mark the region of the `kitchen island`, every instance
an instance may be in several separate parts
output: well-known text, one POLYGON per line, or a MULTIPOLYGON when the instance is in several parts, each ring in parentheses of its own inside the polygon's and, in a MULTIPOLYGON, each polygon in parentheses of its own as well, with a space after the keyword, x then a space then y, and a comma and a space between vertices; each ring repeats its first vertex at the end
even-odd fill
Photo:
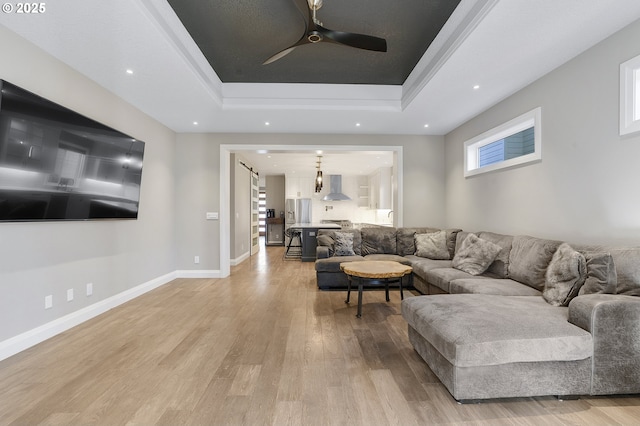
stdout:
POLYGON ((332 223, 316 223, 312 222, 310 223, 296 223, 289 225, 288 229, 293 230, 299 230, 301 233, 301 240, 302 250, 301 260, 304 262, 312 262, 316 260, 317 232, 320 229, 333 229, 337 230, 342 229, 340 225, 332 223))

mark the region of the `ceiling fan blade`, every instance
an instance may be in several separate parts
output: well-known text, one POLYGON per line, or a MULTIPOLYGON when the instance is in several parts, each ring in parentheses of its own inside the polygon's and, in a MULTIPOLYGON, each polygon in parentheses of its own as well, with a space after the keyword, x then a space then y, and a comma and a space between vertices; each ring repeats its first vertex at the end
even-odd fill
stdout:
POLYGON ((385 52, 387 51, 387 44, 385 39, 373 36, 331 30, 318 25, 317 30, 324 36, 326 41, 332 41, 341 44, 356 48, 374 51, 385 52))
POLYGON ((291 46, 277 53, 266 60, 262 65, 266 65, 276 61, 287 55, 293 51, 297 47, 308 44, 312 43, 308 39, 305 33, 300 40, 291 46))
POLYGON ((280 59, 293 51, 297 46, 298 45, 294 45, 279 52, 267 59, 262 65, 266 65, 276 61, 280 59))
POLYGON ((307 4, 307 0, 293 0, 293 2, 303 19, 304 25, 304 31, 302 37, 296 43, 289 47, 275 54, 266 60, 262 65, 266 65, 276 61, 280 59, 293 51, 297 47, 301 45, 308 44, 307 35, 309 31, 309 27, 310 23, 313 26, 312 29, 315 29, 315 24, 313 23, 311 11, 307 4))

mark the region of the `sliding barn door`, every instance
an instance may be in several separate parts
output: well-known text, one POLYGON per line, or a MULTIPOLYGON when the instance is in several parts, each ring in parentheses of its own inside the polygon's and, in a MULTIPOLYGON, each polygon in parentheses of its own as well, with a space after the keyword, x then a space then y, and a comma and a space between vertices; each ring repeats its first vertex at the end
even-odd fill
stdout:
POLYGON ((252 171, 250 172, 251 192, 251 248, 250 252, 252 256, 259 251, 259 178, 258 174, 252 171))

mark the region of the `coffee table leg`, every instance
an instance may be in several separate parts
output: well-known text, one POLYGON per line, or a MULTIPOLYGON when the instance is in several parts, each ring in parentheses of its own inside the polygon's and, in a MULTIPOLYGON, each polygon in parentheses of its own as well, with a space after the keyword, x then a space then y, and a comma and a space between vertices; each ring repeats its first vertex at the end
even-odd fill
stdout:
POLYGON ((349 304, 350 300, 351 285, 351 281, 352 279, 350 275, 347 275, 348 281, 347 293, 347 297, 345 301, 346 304, 349 304))
POLYGON ((360 277, 358 280, 358 304, 357 313, 356 317, 359 318, 361 317, 362 305, 363 282, 363 281, 362 277, 361 279, 360 277))
POLYGON ((400 289, 401 300, 403 300, 403 282, 404 276, 401 276, 399 281, 399 285, 400 289))
POLYGON ((389 292, 389 280, 387 279, 385 279, 385 291, 386 301, 388 302, 390 301, 389 292))

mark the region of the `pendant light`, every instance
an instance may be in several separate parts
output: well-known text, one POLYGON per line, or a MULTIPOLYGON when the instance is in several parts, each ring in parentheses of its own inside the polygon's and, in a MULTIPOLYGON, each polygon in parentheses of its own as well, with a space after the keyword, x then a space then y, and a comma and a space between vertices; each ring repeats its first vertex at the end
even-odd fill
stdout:
POLYGON ((323 175, 321 169, 321 160, 322 156, 318 156, 318 161, 317 159, 316 166, 317 170, 315 182, 315 192, 317 193, 321 192, 323 185, 323 175))

